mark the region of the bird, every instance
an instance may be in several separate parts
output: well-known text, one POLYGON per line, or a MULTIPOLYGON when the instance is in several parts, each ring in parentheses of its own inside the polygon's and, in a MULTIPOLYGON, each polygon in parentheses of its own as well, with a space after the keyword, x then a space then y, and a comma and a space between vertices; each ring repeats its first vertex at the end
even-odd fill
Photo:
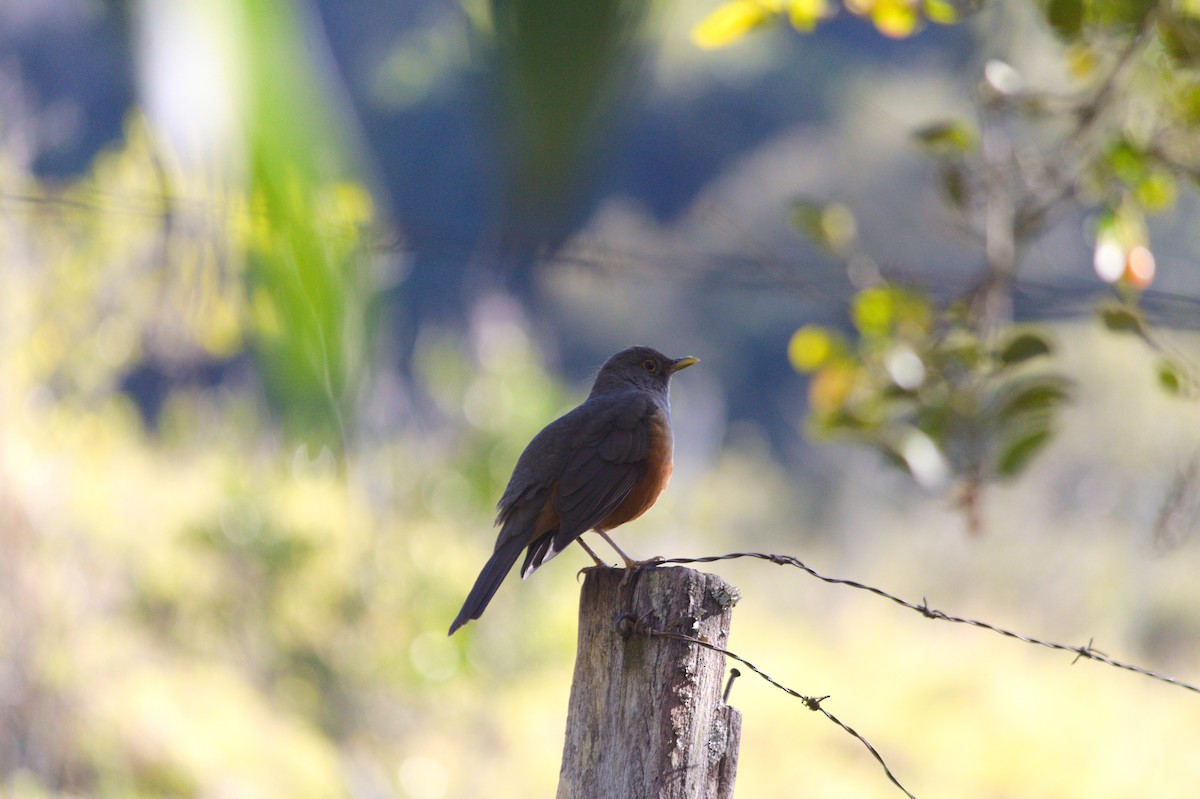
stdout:
POLYGON ((525 448, 499 501, 496 522, 500 529, 493 551, 449 629, 449 636, 469 621, 480 617, 524 549, 526 555, 520 571, 523 580, 576 540, 600 567, 607 565, 580 537, 593 529, 619 554, 629 571, 656 561, 634 561, 607 535, 611 529, 641 516, 654 504, 667 485, 673 470, 673 440, 669 402, 669 386, 672 375, 700 361, 694 357, 670 358, 653 348, 637 345, 613 354, 599 369, 588 397, 578 406, 546 426, 525 448))

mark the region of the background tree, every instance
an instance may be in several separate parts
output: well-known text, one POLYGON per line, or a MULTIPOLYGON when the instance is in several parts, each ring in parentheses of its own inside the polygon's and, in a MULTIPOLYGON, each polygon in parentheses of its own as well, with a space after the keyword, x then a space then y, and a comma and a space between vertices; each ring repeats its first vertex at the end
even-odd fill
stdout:
MULTIPOLYGON (((1180 187, 1197 179, 1197 60, 1193 39, 1200 30, 1200 11, 1187 3, 1072 1, 1037 5, 1043 23, 1059 39, 1064 81, 1031 80, 998 57, 985 62, 976 92, 975 118, 938 119, 912 132, 933 161, 943 201, 959 233, 977 244, 980 255, 977 276, 964 293, 932 299, 914 286, 904 289, 872 266, 875 259, 858 247, 852 213, 839 203, 801 202, 792 212, 796 228, 858 273, 864 285, 852 303, 855 342, 819 326, 804 326, 792 339, 788 354, 795 368, 814 375, 810 388, 810 428, 821 435, 846 435, 872 445, 928 488, 951 484, 974 532, 983 529, 980 502, 985 483, 1017 477, 1051 438, 1061 403, 1069 397, 1069 381, 1043 363, 1053 348, 1043 331, 1013 326, 1014 299, 1022 274, 1023 256, 1050 226, 1088 216, 1097 277, 1115 289, 1097 312, 1110 331, 1138 334, 1149 345, 1163 389, 1172 394, 1190 393, 1195 368, 1151 329, 1138 300, 1154 279, 1156 266, 1146 218, 1173 208, 1180 187)), ((702 47, 725 47, 764 25, 785 24, 806 33, 837 11, 828 3, 734 0, 715 9, 693 32, 702 47)), ((928 22, 951 25, 973 10, 963 3, 847 2, 847 11, 870 19, 885 37, 910 37, 928 22)))

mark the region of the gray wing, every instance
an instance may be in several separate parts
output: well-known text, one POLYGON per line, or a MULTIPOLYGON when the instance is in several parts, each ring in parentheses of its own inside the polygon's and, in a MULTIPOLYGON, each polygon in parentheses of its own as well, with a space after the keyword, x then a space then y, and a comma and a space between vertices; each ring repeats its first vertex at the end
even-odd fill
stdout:
POLYGON ((509 482, 498 504, 497 524, 502 526, 496 545, 497 550, 513 537, 527 535, 531 526, 549 499, 571 453, 569 443, 576 440, 587 416, 584 403, 548 425, 533 438, 519 458, 509 482))
POLYGON ((599 396, 579 435, 576 446, 565 463, 558 487, 556 506, 560 519, 559 530, 554 539, 554 550, 560 551, 581 534, 595 527, 618 507, 645 472, 647 454, 650 448, 650 430, 651 400, 641 392, 599 396))
POLYGON ((497 523, 503 525, 496 543, 497 551, 518 541, 531 546, 521 573, 524 578, 568 546, 583 533, 595 527, 622 503, 644 472, 646 456, 650 448, 650 420, 652 400, 637 392, 594 397, 554 422, 536 436, 519 459, 499 506, 497 523), (552 495, 555 499, 555 509, 560 519, 557 529, 535 541, 528 540, 539 514, 552 495))

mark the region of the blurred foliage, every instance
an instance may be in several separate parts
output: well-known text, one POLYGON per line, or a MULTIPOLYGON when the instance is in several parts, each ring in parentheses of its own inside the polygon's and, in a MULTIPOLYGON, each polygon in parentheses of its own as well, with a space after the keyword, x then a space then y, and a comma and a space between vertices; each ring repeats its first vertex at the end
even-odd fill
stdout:
MULTIPOLYGON (((1096 274, 1115 289, 1116 301, 1103 304, 1098 314, 1108 329, 1138 333, 1156 353, 1158 384, 1172 396, 1190 395, 1197 378, 1187 361, 1171 351, 1137 307, 1139 296, 1154 280, 1156 268, 1147 218, 1172 209, 1182 188, 1200 181, 1200 86, 1196 73, 1200 4, 1162 0, 1050 0, 1035 6, 1044 26, 1059 40, 1058 58, 1073 84, 1065 91, 1034 86, 1010 64, 996 57, 985 64, 976 95, 977 119, 949 118, 932 121, 914 130, 913 141, 932 160, 945 208, 983 252, 982 274, 965 296, 951 299, 939 311, 926 296, 881 281, 874 259, 861 249, 853 213, 839 202, 807 199, 792 206, 791 222, 808 240, 844 263, 859 289, 849 311, 857 340, 817 326, 798 330, 788 352, 795 368, 812 374, 809 429, 821 435, 848 434, 878 450, 928 488, 944 487, 952 476, 972 530, 980 530, 979 497, 984 483, 1018 476, 1049 441, 1058 409, 1068 397, 1065 380, 1044 368, 1030 372, 1024 361, 1045 361, 1052 353, 1045 332, 1012 326, 1012 296, 1024 248, 1068 209, 1090 210, 1096 274)), ((736 0, 720 5, 692 31, 701 47, 726 47, 756 29, 787 23, 804 33, 837 11, 828 3, 736 0)), ((918 32, 922 20, 950 23, 965 19, 966 5, 903 2, 845 3, 852 12, 869 17, 884 35, 904 37, 918 32)))
POLYGON ((1135 297, 1125 296, 1099 305, 1098 313, 1103 327, 1111 333, 1131 335, 1138 339, 1157 355, 1156 373, 1159 386, 1169 396, 1195 399, 1197 395, 1198 380, 1196 362, 1163 337, 1137 306, 1135 297))
POLYGON ((40 400, 101 405, 110 400, 123 375, 142 363, 174 363, 182 368, 206 360, 227 360, 243 349, 245 304, 237 258, 237 220, 244 218, 236 203, 203 205, 178 204, 172 199, 176 190, 192 190, 205 197, 213 188, 194 176, 168 176, 160 147, 144 118, 137 114, 128 119, 122 147, 99 154, 90 173, 67 185, 54 187, 38 183, 9 152, 1 152, 6 186, 30 198, 19 215, 12 215, 0 243, 0 257, 6 263, 4 361, 10 387, 38 388, 40 400))
MULTIPOLYGON (((784 22, 799 32, 810 33, 822 22, 837 14, 837 4, 829 0, 728 0, 713 10, 693 31, 693 41, 703 48, 719 48, 734 44, 750 32, 784 22)), ((925 23, 950 24, 958 21, 975 3, 956 0, 845 0, 845 8, 854 15, 869 19, 880 33, 893 38, 905 38, 919 31, 925 23)))
POLYGON ((574 193, 596 164, 595 151, 605 146, 605 136, 615 124, 614 113, 624 103, 642 56, 645 23, 655 4, 644 0, 595 0, 581 4, 542 0, 490 0, 482 43, 488 50, 497 87, 501 156, 510 194, 503 208, 517 218, 507 221, 518 236, 532 236, 533 242, 516 242, 527 247, 543 235, 556 239, 564 235, 576 198, 574 193))
MULTIPOLYGON (((154 177, 151 140, 143 123, 133 119, 122 150, 106 153, 79 184, 55 192, 25 176, 23 186, 42 200, 4 219, 9 235, 0 244, 4 326, 1 341, 9 368, 0 384, 0 796, 168 796, 336 797, 377 782, 389 795, 430 796, 453 775, 485 762, 512 787, 511 796, 543 794, 553 770, 524 774, 499 754, 479 759, 488 746, 463 747, 463 730, 491 741, 510 734, 503 721, 509 711, 482 699, 494 680, 531 680, 536 686, 558 678, 544 675, 547 641, 561 640, 571 620, 569 603, 556 621, 551 613, 542 635, 506 644, 503 659, 480 653, 500 646, 487 633, 447 639, 443 632, 480 553, 480 537, 464 530, 489 530, 493 505, 519 450, 545 419, 561 411, 566 397, 546 373, 521 328, 502 317, 486 326, 478 353, 450 335, 429 334, 417 349, 415 389, 433 400, 430 426, 358 442, 347 474, 331 453, 290 446, 273 433, 274 422, 254 391, 228 384, 211 390, 180 381, 164 400, 153 432, 124 390, 121 377, 137 367, 143 346, 178 366, 212 351, 227 356, 230 320, 243 320, 239 283, 208 295, 191 295, 217 279, 222 258, 198 259, 178 268, 152 268, 164 252, 214 253, 214 244, 186 225, 163 232, 161 215, 137 212, 154 177), (440 695, 440 687, 470 671, 475 677, 440 695)), ((486 775, 455 777, 463 796, 489 794, 486 775)))
POLYGON ((981 339, 970 323, 964 308, 958 305, 939 315, 926 295, 892 285, 865 289, 856 296, 852 311, 857 338, 853 344, 835 331, 813 325, 803 327, 791 338, 788 357, 796 369, 813 375, 809 385, 810 429, 820 437, 849 437, 879 449, 923 486, 934 490, 956 484, 975 533, 983 529, 977 506, 978 489, 987 481, 1014 479, 1050 440, 1061 404, 1069 395, 1067 379, 1044 365, 1053 348, 1043 334, 1033 329, 1014 328, 993 342, 981 339))
POLYGON ((99 154, 91 172, 63 186, 37 184, 22 163, 7 164, 5 186, 26 200, 27 227, 14 228, 3 244, 5 261, 18 267, 7 297, 14 325, 27 326, 34 340, 6 360, 18 377, 58 397, 105 398, 120 381, 137 377, 138 370, 184 376, 254 355, 262 371, 262 388, 292 439, 340 452, 344 446, 370 349, 370 295, 379 276, 368 248, 375 206, 369 190, 357 179, 345 136, 332 121, 291 2, 256 0, 243 6, 246 27, 227 29, 230 51, 248 56, 247 86, 225 88, 233 94, 244 89, 247 181, 209 165, 184 164, 138 111, 131 115, 121 147, 99 154))
MULTIPOLYGON (((339 282, 361 247, 360 228, 370 209, 360 187, 313 177, 274 184, 307 161, 263 152, 257 199, 179 165, 140 115, 134 115, 119 146, 98 156, 92 171, 66 186, 40 183, 10 149, 0 149, 4 195, 26 197, 18 211, 6 210, 0 242, 0 515, 0 796, 177 796, 338 797, 371 783, 392 796, 428 796, 484 762, 519 796, 545 793, 555 771, 525 771, 493 745, 511 735, 506 708, 483 700, 491 682, 553 684, 559 673, 545 674, 549 642, 563 640, 572 615, 569 604, 534 637, 504 644, 505 658, 494 658, 499 630, 446 639, 444 629, 476 567, 481 543, 490 529, 494 503, 523 444, 567 402, 520 326, 501 313, 481 331, 478 353, 456 336, 427 333, 414 354, 415 391, 429 398, 428 426, 393 419, 387 435, 354 434, 352 459, 306 446, 308 427, 285 439, 260 385, 238 365, 264 332, 262 303, 280 303, 282 316, 307 306, 308 280, 339 282), (173 377, 153 414, 132 379, 150 367, 173 377), (214 386, 192 378, 215 363, 227 372, 214 386), (465 729, 481 740, 463 747, 465 729)), ((272 371, 271 358, 302 354, 319 335, 290 349, 264 351, 256 361, 281 393, 295 386, 290 373, 272 371)), ((488 777, 481 771, 455 780, 460 795, 489 795, 488 777)), ((532 603, 571 580, 566 570, 523 600, 532 603)), ((348 300, 335 293, 322 318, 334 324, 348 300)), ((547 708, 540 722, 558 728, 558 709, 547 708)), ((315 317, 276 321, 304 326, 315 317)))
POLYGON ((353 176, 345 133, 335 125, 294 4, 285 0, 254 0, 245 4, 246 110, 250 182, 249 301, 257 352, 271 399, 282 411, 292 433, 339 451, 344 447, 365 364, 371 323, 367 312, 373 280, 363 234, 374 216, 371 195, 353 176))

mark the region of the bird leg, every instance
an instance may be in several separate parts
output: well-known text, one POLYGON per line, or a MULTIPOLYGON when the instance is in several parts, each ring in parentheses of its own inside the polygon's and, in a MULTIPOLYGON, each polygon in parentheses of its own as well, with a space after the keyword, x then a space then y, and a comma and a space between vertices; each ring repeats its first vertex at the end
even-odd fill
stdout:
POLYGON ((664 558, 661 556, 655 556, 645 560, 635 560, 629 557, 607 534, 604 530, 597 528, 594 530, 614 549, 624 562, 626 571, 622 584, 626 583, 635 571, 639 570, 648 566, 652 566, 662 562, 664 558))
POLYGON ((576 539, 576 541, 594 561, 596 566, 601 567, 608 568, 609 564, 599 558, 597 554, 587 545, 581 537, 576 539))

